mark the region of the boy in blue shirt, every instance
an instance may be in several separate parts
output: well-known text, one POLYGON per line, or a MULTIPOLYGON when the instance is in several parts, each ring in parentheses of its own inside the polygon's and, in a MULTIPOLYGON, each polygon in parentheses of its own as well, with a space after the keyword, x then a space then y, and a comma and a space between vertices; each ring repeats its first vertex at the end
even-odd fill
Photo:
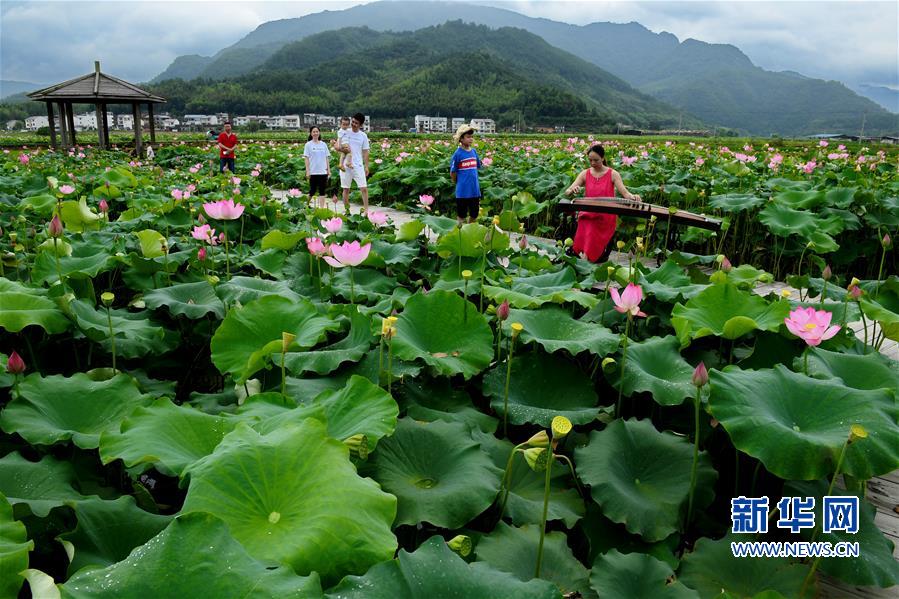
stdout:
POLYGON ((452 157, 450 166, 451 178, 455 185, 455 193, 458 219, 460 226, 464 221, 473 222, 477 219, 479 212, 479 203, 481 195, 478 176, 478 171, 481 167, 481 161, 477 153, 472 147, 474 128, 467 124, 461 124, 453 136, 454 141, 459 145, 452 157))

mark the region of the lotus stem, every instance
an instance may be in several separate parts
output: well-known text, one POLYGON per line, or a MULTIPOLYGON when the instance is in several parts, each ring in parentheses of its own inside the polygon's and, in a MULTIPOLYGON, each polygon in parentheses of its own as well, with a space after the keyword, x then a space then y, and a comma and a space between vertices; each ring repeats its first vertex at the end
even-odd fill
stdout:
POLYGON ((503 335, 502 328, 502 321, 498 320, 497 333, 497 362, 500 362, 501 358, 501 344, 503 335))
POLYGON ((388 394, 392 394, 391 390, 392 382, 392 336, 388 341, 388 357, 387 380, 387 388, 388 394))
POLYGON ((511 478, 514 467, 514 458, 520 449, 525 444, 521 444, 514 447, 508 459, 501 485, 503 492, 499 507, 499 517, 501 521, 510 491, 511 478))
POLYGON ((879 288, 881 281, 887 248, 883 246, 881 260, 879 266, 878 272, 877 281, 875 288, 874 297, 878 296, 879 292, 879 288))
MULTIPOLYGON (((482 255, 480 283, 479 294, 479 312, 483 313, 484 309, 483 303, 484 299, 484 290, 483 292, 486 266, 487 243, 485 243, 482 255)), ((491 238, 491 244, 492 242, 492 236, 491 238)))
POLYGON ((808 358, 809 348, 807 347, 803 354, 804 364, 804 373, 807 377, 808 375, 808 358))
POLYGON ((700 417, 701 395, 701 386, 696 385, 696 394, 694 402, 694 440, 693 457, 691 471, 690 488, 688 498, 688 508, 686 518, 684 525, 684 532, 686 532, 692 519, 692 515, 694 496, 697 479, 697 469, 699 454, 699 439, 700 417))
POLYGON ((241 261, 243 258, 243 244, 244 224, 244 220, 242 215, 240 218, 241 227, 240 225, 239 248, 239 254, 241 261))
POLYGON ((577 491, 583 498, 584 494, 583 491, 578 481, 573 467, 573 463, 565 455, 561 454, 557 454, 554 456, 556 459, 563 460, 569 467, 569 469, 576 486, 577 491))
POLYGON ((354 307, 355 306, 354 295, 354 270, 353 266, 350 266, 351 289, 351 303, 354 307))
POLYGON ((468 306, 467 293, 468 279, 464 277, 463 292, 463 298, 464 302, 463 306, 463 322, 467 324, 467 304, 468 306))
POLYGON ((515 339, 515 335, 509 335, 509 348, 507 356, 507 369, 504 393, 503 426, 503 433, 504 437, 508 437, 507 423, 508 419, 508 403, 512 361, 514 349, 515 339))
POLYGON ((615 414, 615 418, 620 417, 621 413, 622 393, 623 391, 628 343, 632 317, 629 312, 628 315, 625 334, 623 342, 623 349, 621 365, 621 372, 619 386, 619 392, 616 404, 615 414))
POLYGON ((230 279, 230 254, 228 245, 229 239, 226 232, 223 241, 225 247, 226 257, 226 275, 229 281, 230 279))
POLYGON ((535 572, 535 578, 539 578, 542 562, 544 541, 545 541, 546 524, 548 513, 549 494, 550 488, 551 473, 554 455, 552 450, 552 446, 546 449, 549 453, 546 469, 544 489, 543 506, 543 510, 541 519, 540 536, 538 547, 537 558, 535 572))
POLYGON ((286 397, 286 363, 285 359, 286 349, 282 348, 281 357, 281 394, 286 397))
POLYGON ((106 305, 107 316, 108 322, 109 334, 111 346, 112 358, 112 363, 113 375, 117 374, 116 361, 117 358, 116 353, 116 349, 115 336, 111 317, 111 313, 110 306, 106 305))
POLYGON ((827 286, 828 282, 825 278, 822 293, 819 304, 819 305, 822 309, 826 298, 827 286))
POLYGON ((58 250, 58 239, 54 236, 54 252, 56 268, 59 281, 62 286, 64 293, 65 291, 65 282, 62 275, 61 270, 60 260, 58 250))
POLYGON ((379 337, 379 365, 377 377, 377 383, 379 387, 381 383, 381 375, 383 371, 383 352, 384 340, 383 335, 379 337))

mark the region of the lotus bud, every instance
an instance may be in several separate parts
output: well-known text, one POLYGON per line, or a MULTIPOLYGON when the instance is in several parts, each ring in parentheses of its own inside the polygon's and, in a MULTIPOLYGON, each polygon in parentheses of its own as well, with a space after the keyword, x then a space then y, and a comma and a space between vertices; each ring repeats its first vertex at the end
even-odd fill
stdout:
POLYGON ((200 247, 197 253, 197 259, 200 261, 205 261, 207 254, 205 247, 200 247))
POLYGON ((349 449, 351 454, 359 457, 359 459, 366 460, 369 454, 369 448, 366 435, 360 433, 352 436, 344 440, 343 442, 349 449))
POLYGON ((291 344, 295 341, 297 335, 287 332, 282 332, 282 353, 286 353, 291 344))
POLYGON ((54 216, 49 225, 48 230, 49 235, 54 238, 58 238, 62 236, 63 230, 63 225, 60 219, 58 214, 54 216))
POLYGON ((523 330, 523 326, 521 323, 515 322, 511 324, 512 335, 513 339, 518 337, 518 336, 521 332, 523 330))
POLYGON ((26 368, 24 361, 16 351, 12 351, 7 360, 6 371, 10 374, 17 375, 23 373, 26 368))
POLYGON ((109 210, 109 208, 108 204, 105 199, 101 199, 98 205, 98 207, 99 211, 103 214, 107 214, 109 210))
POLYGON ((535 472, 542 472, 546 470, 548 462, 548 452, 547 448, 539 447, 534 447, 523 450, 522 452, 529 467, 535 472))
POLYGON ((473 275, 472 271, 467 269, 462 271, 461 276, 462 274, 463 279, 467 280, 471 278, 473 275))
POLYGON ((863 439, 867 437, 868 433, 862 425, 858 424, 853 424, 850 426, 849 443, 851 443, 857 440, 863 439))
POLYGON ((813 241, 809 241, 806 246, 806 249, 812 250, 816 249, 816 245, 813 241))
POLYGON ((822 272, 822 276, 821 274, 823 280, 828 281, 832 278, 832 273, 831 269, 829 265, 826 265, 822 272))
POLYGON ((470 537, 463 535, 458 535, 447 542, 448 547, 453 551, 462 557, 466 557, 471 553, 472 547, 472 543, 470 537))
POLYGON ((732 269, 733 268, 731 262, 725 257, 720 266, 722 271, 726 273, 729 273, 732 269))
POLYGON ((106 306, 110 306, 114 301, 115 297, 113 293, 108 291, 101 294, 101 299, 102 303, 106 306))
POLYGON ((510 310, 510 305, 508 300, 504 300, 496 309, 496 314, 500 321, 504 321, 509 318, 510 310))
POLYGON ((726 256, 722 254, 720 254, 716 256, 715 260, 719 265, 723 263, 723 262, 726 258, 726 256))
POLYGON ((891 238, 887 232, 882 239, 882 247, 885 249, 889 249, 891 246, 891 238))
POLYGON ((571 237, 567 237, 564 241, 564 246, 567 247, 572 247, 573 245, 573 240, 571 237))
POLYGON ((607 357, 602 360, 601 367, 604 372, 610 372, 614 371, 617 366, 617 363, 615 359, 611 357, 607 357))
POLYGON ((625 248, 625 243, 622 241, 620 240, 616 242, 616 246, 619 251, 625 248))
POLYGON ((522 235, 519 241, 518 245, 520 250, 524 251, 528 246, 528 241, 526 235, 522 235))
POLYGON ((692 376, 692 382, 694 386, 699 387, 705 386, 709 381, 709 377, 708 372, 704 364, 704 362, 700 362, 695 369, 692 376))
POLYGON ((530 447, 548 447, 550 442, 549 436, 545 430, 541 430, 526 441, 526 444, 530 447))
POLYGON ((559 415, 553 418, 551 422, 551 427, 554 439, 560 439, 566 436, 572 429, 572 423, 567 417, 559 415))
POLYGON ((850 298, 854 300, 858 300, 863 294, 863 292, 861 288, 857 286, 852 286, 849 291, 850 298))

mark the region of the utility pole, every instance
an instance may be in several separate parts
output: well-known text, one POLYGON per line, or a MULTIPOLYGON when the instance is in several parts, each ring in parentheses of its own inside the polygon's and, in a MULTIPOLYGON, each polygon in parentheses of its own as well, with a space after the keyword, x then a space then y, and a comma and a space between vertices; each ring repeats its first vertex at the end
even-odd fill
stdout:
POLYGON ((859 142, 861 143, 863 138, 865 125, 866 121, 866 111, 863 112, 863 117, 861 126, 861 130, 859 136, 859 142))

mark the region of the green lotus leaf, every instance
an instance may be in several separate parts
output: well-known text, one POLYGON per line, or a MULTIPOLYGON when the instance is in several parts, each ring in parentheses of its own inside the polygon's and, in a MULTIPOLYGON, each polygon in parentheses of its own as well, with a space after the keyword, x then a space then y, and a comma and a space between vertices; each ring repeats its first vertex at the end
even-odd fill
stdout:
MULTIPOLYGON (((478 561, 487 563, 495 569, 512 574, 517 580, 526 581, 534 579, 537 557, 537 550, 540 534, 539 525, 526 525, 520 528, 512 527, 500 522, 490 534, 481 538, 476 547, 478 561)), ((555 531, 546 534, 544 542, 540 578, 554 583, 563 594, 578 593, 583 597, 596 597, 589 584, 589 570, 575 558, 567 544, 567 537, 563 532, 555 531)))
POLYGON ((806 238, 812 234, 819 226, 819 220, 814 213, 802 210, 798 210, 782 204, 771 202, 758 215, 759 220, 774 234, 783 237, 794 235, 806 238))
POLYGON ((380 257, 385 265, 400 265, 407 266, 411 264, 414 259, 418 257, 420 249, 418 243, 400 243, 402 242, 390 243, 376 239, 372 241, 372 250, 371 255, 380 257))
POLYGON ((61 202, 60 209, 60 217, 64 223, 67 230, 78 233, 88 229, 94 229, 98 228, 98 223, 100 219, 99 215, 90 210, 86 202, 86 198, 82 197, 79 201, 69 200, 61 202))
POLYGON ((425 226, 425 224, 416 220, 411 220, 400 225, 397 229, 395 239, 396 242, 412 241, 418 238, 425 226))
POLYGON ((774 195, 772 200, 785 206, 795 209, 811 209, 816 208, 825 203, 825 192, 821 190, 802 191, 798 190, 787 190, 774 195))
POLYGON ((733 194, 713 195, 709 196, 709 206, 722 210, 726 212, 741 212, 757 208, 765 203, 765 199, 761 197, 749 194, 731 193, 733 194))
POLYGON ((364 470, 376 479, 384 489, 397 497, 398 507, 395 525, 427 522, 444 528, 460 528, 490 506, 497 494, 501 472, 470 436, 469 431, 463 424, 445 422, 417 423, 408 419, 400 419, 392 436, 381 441, 364 470))
POLYGON ((62 534, 59 538, 74 545, 74 553, 68 569, 69 573, 73 574, 82 568, 89 565, 105 567, 126 559, 134 548, 144 544, 168 526, 173 517, 153 514, 140 509, 132 496, 123 496, 113 501, 103 500, 95 497, 80 501, 73 507, 79 524, 73 531, 62 534))
POLYGON ((294 301, 298 301, 303 298, 293 290, 287 281, 273 281, 256 278, 234 276, 231 280, 216 287, 216 292, 227 305, 238 304, 246 305, 255 300, 268 296, 277 295, 294 301))
POLYGON ((287 298, 275 296, 267 296, 230 311, 216 331, 211 341, 212 361, 222 374, 230 374, 238 383, 242 383, 265 366, 266 358, 276 353, 281 354, 282 332, 297 335, 293 345, 299 347, 312 347, 324 338, 326 332, 338 329, 340 324, 320 314, 309 300, 293 301, 287 298))
MULTIPOLYGON (((718 599, 724 592, 735 598, 752 598, 765 591, 775 591, 786 597, 799 597, 802 587, 810 566, 792 562, 786 558, 735 558, 731 550, 731 543, 748 540, 745 536, 729 535, 719 540, 701 538, 697 541, 692 552, 683 557, 679 571, 681 583, 697 591, 702 599, 718 599)), ((810 589, 814 597, 814 588, 810 589)))
POLYGON ((614 599, 630 599, 638 597, 649 597, 661 599, 698 599, 699 595, 695 590, 688 588, 681 582, 674 579, 674 572, 670 566, 652 556, 641 553, 623 554, 614 549, 603 555, 600 555, 593 564, 590 577, 590 585, 600 597, 614 599))
POLYGON ((276 249, 269 249, 264 251, 256 253, 252 253, 244 259, 243 264, 247 264, 266 274, 278 279, 285 279, 284 270, 288 255, 284 251, 276 249))
POLYGON ((402 394, 398 394, 403 412, 411 418, 421 421, 435 421, 460 422, 473 429, 477 428, 488 433, 495 432, 498 423, 496 419, 477 410, 467 392, 463 389, 454 388, 450 380, 445 378, 425 380, 417 378, 405 381, 402 394))
POLYGON ((773 370, 744 371, 734 367, 722 372, 715 370, 711 372, 710 411, 726 430, 736 448, 759 459, 769 471, 784 479, 811 480, 831 475, 853 424, 860 424, 868 433, 868 437, 848 446, 840 470, 855 477, 866 479, 899 469, 899 444, 895 443, 897 419, 899 415, 893 392, 884 389, 860 390, 848 388, 837 379, 819 380, 792 372, 782 365, 776 365, 773 370))
POLYGON ((474 304, 453 293, 444 291, 432 291, 427 294, 415 294, 408 300, 396 323, 397 333, 392 342, 394 356, 402 360, 412 361, 420 358, 439 373, 446 375, 461 374, 467 379, 486 368, 493 357, 493 334, 485 319, 474 304))
MULTIPOLYGON (((77 278, 81 279, 94 277, 100 273, 109 270, 113 262, 108 251, 93 244, 80 243, 75 245, 71 256, 62 256, 59 260, 59 268, 65 279, 77 278)), ((36 255, 32 272, 32 280, 36 283, 49 283, 54 284, 58 279, 56 259, 50 252, 41 252, 36 255)))
MULTIPOLYGON (((839 353, 825 350, 819 347, 809 348, 808 367, 809 375, 818 378, 836 378, 841 380, 845 385, 854 389, 866 390, 877 389, 899 390, 899 373, 881 353, 875 353, 860 355, 839 353)), ((794 368, 801 371, 803 362, 798 357, 794 362, 794 368)))
POLYGON ((18 333, 28 326, 35 325, 40 327, 50 334, 62 333, 69 328, 70 323, 54 301, 39 295, 14 291, 0 292, 0 327, 12 333, 18 333))
MULTIPOLYGON (((598 399, 592 380, 572 361, 554 354, 532 353, 513 356, 508 401, 508 421, 513 424, 537 424, 543 427, 549 427, 553 417, 559 415, 566 416, 575 424, 585 424, 593 421, 598 414, 598 399)), ((491 408, 501 416, 503 412, 507 368, 505 360, 489 371, 483 378, 483 393, 491 399, 491 408)))
MULTIPOLYGON (((666 406, 679 405, 687 398, 695 396, 696 390, 692 383, 692 376, 694 368, 680 356, 678 339, 672 336, 651 338, 640 342, 629 342, 624 377, 623 395, 630 396, 637 392, 648 392, 657 403, 666 406)), ((621 371, 619 367, 613 372, 606 375, 612 385, 617 389, 621 384, 621 371)))
POLYGON ((860 300, 859 305, 866 316, 877 322, 886 338, 890 339, 894 341, 899 341, 899 301, 895 300, 895 295, 891 298, 886 294, 882 294, 877 297, 877 301, 865 299, 860 300))
POLYGON ((22 198, 18 205, 24 211, 32 210, 37 215, 51 218, 58 201, 56 197, 50 194, 45 193, 22 198))
POLYGON ((546 296, 555 293, 568 291, 577 286, 577 278, 574 269, 567 266, 557 271, 536 275, 514 278, 512 284, 512 290, 516 292, 531 296, 546 296))
POLYGON ((138 406, 145 405, 150 401, 149 397, 141 394, 136 383, 130 376, 119 374, 109 380, 95 381, 83 373, 77 373, 69 378, 58 375, 42 378, 36 373, 25 378, 19 387, 20 395, 9 402, 0 415, 0 428, 9 433, 15 432, 33 445, 51 445, 58 442, 71 440, 75 445, 84 449, 98 448, 101 432, 115 427, 138 406))
POLYGON ((164 256, 166 252, 162 249, 165 242, 165 237, 155 230, 150 229, 146 229, 135 233, 138 238, 142 256, 146 258, 156 258, 164 256))
MULTIPOLYGON (((522 455, 518 453, 513 460, 513 464, 508 484, 510 490, 503 515, 508 516, 515 525, 532 524, 540 524, 542 520, 543 498, 545 483, 545 472, 534 472, 526 463, 522 455)), ((547 521, 562 520, 567 528, 571 528, 584 516, 584 501, 572 485, 571 472, 568 465, 554 459, 550 483, 550 497, 547 516, 547 521)), ((491 434, 479 431, 472 431, 472 437, 481 444, 481 448, 490 456, 496 466, 504 471, 514 447, 510 442, 498 439, 491 434)))
POLYGON ((224 305, 208 282, 204 280, 199 282, 178 284, 168 287, 150 291, 144 294, 143 298, 147 306, 152 309, 157 309, 165 306, 174 315, 183 315, 190 319, 202 318, 207 314, 211 313, 218 318, 224 318, 224 305))
POLYGON ((418 220, 438 235, 445 235, 458 228, 458 223, 456 219, 430 214, 419 216, 418 220))
POLYGON ((483 288, 484 295, 498 305, 504 301, 508 301, 510 305, 515 308, 526 309, 535 309, 550 301, 548 299, 537 297, 533 297, 524 293, 517 292, 501 287, 489 285, 485 284, 483 288))
MULTIPOLYGON (((692 444, 685 438, 657 431, 650 422, 631 419, 627 421, 615 420, 603 430, 591 433, 588 445, 575 449, 575 461, 580 478, 591 487, 592 498, 601 506, 604 515, 614 522, 624 524, 628 531, 641 535, 646 541, 658 541, 678 530, 685 515, 689 492, 693 454, 692 444)), ((713 498, 713 486, 717 476, 707 452, 701 452, 698 465, 694 509, 700 510, 709 505, 713 498)))
POLYGON ((681 537, 679 533, 675 533, 660 541, 652 543, 645 542, 640 536, 629 533, 623 525, 614 523, 602 515, 600 506, 593 502, 588 502, 585 515, 580 522, 580 527, 589 544, 589 552, 586 557, 587 563, 594 562, 600 556, 607 553, 612 549, 625 554, 635 553, 649 555, 667 564, 672 568, 677 568, 679 561, 675 554, 680 548, 681 537))
POLYGON ((287 563, 302 576, 316 571, 327 584, 333 584, 344 575, 363 572, 375 563, 392 558, 397 542, 389 527, 396 514, 396 498, 381 491, 375 482, 359 477, 350 461, 347 446, 327 435, 325 424, 311 417, 296 426, 285 426, 263 437, 243 423, 226 436, 213 453, 190 466, 186 472, 191 479, 182 513, 208 512, 224 520, 234 537, 256 558, 287 563))
POLYGON ((127 467, 142 465, 153 465, 162 473, 179 477, 186 467, 202 457, 211 454, 225 435, 235 428, 237 423, 232 419, 207 414, 188 406, 177 406, 167 399, 161 399, 147 407, 139 407, 121 422, 120 426, 101 434, 99 445, 101 461, 106 464, 121 458, 127 467))
POLYGON ((383 296, 391 294, 397 287, 397 280, 375 269, 357 267, 353 269, 351 280, 351 272, 349 268, 335 269, 331 286, 333 292, 349 300, 352 298, 357 299, 376 300, 383 296))
POLYGON ((483 563, 469 564, 450 550, 443 539, 436 536, 423 543, 413 554, 401 549, 397 559, 378 564, 363 576, 351 576, 346 578, 326 596, 330 599, 432 599, 447 597, 458 599, 477 599, 507 597, 518 599, 562 599, 558 590, 550 581, 534 580, 524 583, 510 574, 496 570, 483 563))
POLYGON ((210 514, 198 513, 180 516, 147 543, 137 548, 124 560, 102 569, 87 569, 80 571, 59 587, 62 599, 118 599, 124 597, 240 597, 313 599, 322 596, 318 576, 299 577, 282 564, 275 568, 255 558, 232 537, 226 524, 210 514), (185 567, 185 559, 189 560, 189 567, 185 567))
MULTIPOLYGON (((815 497, 814 510, 818 533, 814 540, 828 542, 833 544, 858 542, 860 557, 822 558, 819 562, 819 568, 821 572, 839 579, 848 584, 886 588, 899 584, 899 563, 893 555, 894 545, 882 532, 875 521, 875 507, 858 494, 859 498, 858 527, 857 533, 850 533, 843 531, 835 531, 828 533, 821 533, 822 517, 822 502, 829 485, 827 480, 801 482, 797 481, 788 481, 784 486, 783 496, 815 497)), ((854 494, 835 487, 829 495, 834 496, 851 496, 854 494)), ((800 534, 804 540, 811 541, 813 533, 811 529, 801 529, 800 534)))
POLYGON ((29 553, 34 547, 34 542, 27 539, 27 532, 24 524, 14 519, 12 506, 4 495, 0 492, 0 596, 7 597, 16 597, 22 585, 23 580, 18 574, 29 567, 29 553))
POLYGON ((838 187, 827 189, 825 196, 825 205, 845 209, 849 208, 854 203, 856 193, 859 191, 857 187, 845 188, 838 187))
POLYGON ((727 275, 727 280, 737 286, 744 289, 752 289, 758 281, 763 281, 761 282, 773 280, 772 275, 763 270, 754 267, 748 264, 744 264, 732 269, 727 275))
MULTIPOLYGON (((177 337, 155 322, 144 312, 133 313, 123 309, 110 309, 113 330, 116 340, 116 353, 121 358, 135 358, 166 353, 175 347, 178 342, 177 337)), ((107 353, 111 353, 111 344, 109 340, 109 323, 106 308, 97 309, 83 300, 76 300, 70 303, 70 309, 78 327, 88 338, 100 344, 107 353)))
MULTIPOLYGON (((346 362, 357 362, 370 350, 373 337, 371 330, 371 318, 359 312, 352 312, 350 316, 350 329, 346 337, 330 345, 318 349, 305 351, 290 351, 285 354, 285 365, 287 370, 294 374, 301 374, 305 372, 313 372, 317 374, 327 374, 335 370, 342 364, 346 362)), ((272 360, 280 366, 280 355, 275 355, 272 360)))
POLYGON ((45 456, 38 462, 29 461, 15 451, 0 459, 0 491, 14 508, 17 514, 28 515, 17 506, 26 505, 31 513, 41 518, 46 517, 53 508, 65 505, 72 505, 85 497, 77 491, 78 481, 72 463, 58 460, 51 456, 45 456))
POLYGON ((36 250, 41 253, 52 253, 61 257, 72 255, 72 245, 63 239, 55 239, 49 238, 37 246, 36 245, 36 250))
POLYGON ((506 323, 506 335, 511 333, 510 325, 514 322, 522 323, 524 329, 521 335, 521 342, 528 343, 534 341, 550 353, 565 349, 573 355, 586 351, 596 356, 603 357, 618 350, 620 338, 604 327, 574 319, 568 311, 558 306, 551 306, 540 310, 512 310, 506 323))
POLYGON ((286 251, 292 250, 297 244, 301 240, 306 237, 306 233, 300 232, 287 233, 277 229, 273 229, 261 238, 261 246, 262 250, 275 249, 286 251))
MULTIPOLYGON (((451 231, 442 235, 438 240, 436 250, 438 252, 449 252, 456 256, 471 257, 481 257, 488 242, 487 241, 488 227, 477 223, 468 223, 459 228, 455 228, 451 231)), ((487 250, 492 251, 499 251, 509 248, 509 236, 494 229, 487 250)))
POLYGON ((725 283, 710 286, 684 304, 676 303, 671 314, 671 321, 682 347, 686 347, 692 340, 711 335, 733 340, 756 329, 773 331, 778 329, 784 322, 790 311, 789 303, 780 299, 769 304, 766 300, 749 292, 740 290, 733 284, 725 283))
POLYGON ((672 260, 666 260, 660 267, 647 274, 639 272, 638 281, 646 296, 651 296, 660 301, 667 302, 674 302, 682 298, 688 299, 694 297, 708 286, 704 285, 694 284, 679 265, 672 260))
POLYGON ((99 175, 99 179, 103 181, 119 187, 128 188, 137 187, 138 181, 134 174, 125 166, 118 166, 105 171, 99 175))
POLYGON ((321 417, 327 424, 328 436, 341 441, 358 434, 364 434, 372 451, 379 439, 394 432, 399 411, 396 403, 388 393, 361 376, 352 375, 342 389, 323 391, 311 404, 293 408, 247 401, 237 413, 259 416, 262 421, 253 427, 262 434, 266 434, 288 423, 299 423, 307 417, 321 417))

